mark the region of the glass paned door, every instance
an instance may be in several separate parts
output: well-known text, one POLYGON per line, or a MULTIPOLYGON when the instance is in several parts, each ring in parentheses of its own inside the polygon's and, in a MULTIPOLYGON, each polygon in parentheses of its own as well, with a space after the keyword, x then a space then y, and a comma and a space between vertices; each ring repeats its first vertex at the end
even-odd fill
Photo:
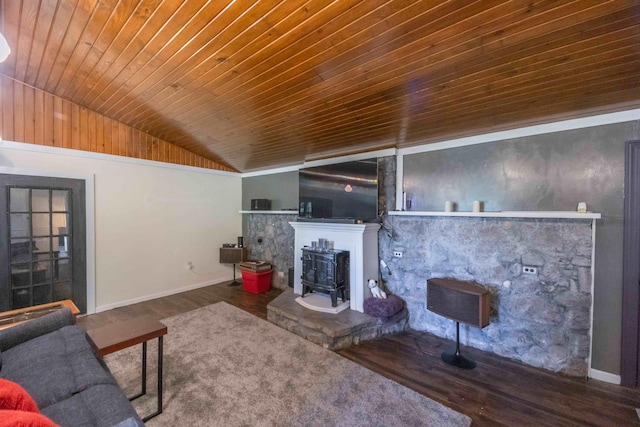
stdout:
POLYGON ((10 186, 8 190, 9 218, 10 278, 12 309, 16 309, 71 298, 72 294, 73 282, 70 272, 74 262, 70 246, 72 239, 72 195, 70 189, 37 188, 10 186))
POLYGON ((0 311, 15 309, 71 298, 82 313, 86 311, 86 231, 85 180, 46 177, 0 174, 0 311))

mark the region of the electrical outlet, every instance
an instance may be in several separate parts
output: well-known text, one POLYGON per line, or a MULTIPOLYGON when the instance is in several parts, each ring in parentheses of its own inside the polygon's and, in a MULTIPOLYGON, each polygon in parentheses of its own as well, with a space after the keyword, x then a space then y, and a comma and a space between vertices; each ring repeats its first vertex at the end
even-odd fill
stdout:
POLYGON ((530 266, 523 266, 523 273, 527 274, 536 275, 537 275, 538 272, 536 267, 530 266))
POLYGON ((403 256, 403 252, 401 251, 394 251, 393 254, 394 257, 398 258, 402 258, 403 256))

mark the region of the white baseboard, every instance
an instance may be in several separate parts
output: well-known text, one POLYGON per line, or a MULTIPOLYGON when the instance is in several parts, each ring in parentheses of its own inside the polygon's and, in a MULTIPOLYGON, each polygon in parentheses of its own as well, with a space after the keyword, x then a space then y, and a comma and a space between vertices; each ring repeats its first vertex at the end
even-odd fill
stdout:
POLYGON ((168 290, 153 294, 109 304, 98 306, 96 307, 95 312, 96 313, 134 304, 172 295, 208 286, 232 280, 231 275, 227 278, 216 279, 183 287, 168 290))
POLYGON ((621 376, 598 370, 591 368, 589 370, 589 378, 590 378, 610 383, 618 385, 622 384, 621 383, 621 376))

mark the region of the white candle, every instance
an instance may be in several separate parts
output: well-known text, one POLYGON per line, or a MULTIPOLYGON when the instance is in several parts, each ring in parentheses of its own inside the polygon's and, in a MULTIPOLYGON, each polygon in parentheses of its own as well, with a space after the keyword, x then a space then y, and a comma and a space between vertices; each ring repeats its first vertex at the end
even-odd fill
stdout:
POLYGON ((578 202, 577 212, 582 213, 586 213, 587 211, 587 207, 585 202, 580 202, 579 204, 578 202))
POLYGON ((453 210, 453 202, 451 201, 446 201, 445 204, 445 212, 452 212, 453 210))
POLYGON ((474 201, 473 204, 473 212, 481 212, 481 202, 479 201, 474 201))

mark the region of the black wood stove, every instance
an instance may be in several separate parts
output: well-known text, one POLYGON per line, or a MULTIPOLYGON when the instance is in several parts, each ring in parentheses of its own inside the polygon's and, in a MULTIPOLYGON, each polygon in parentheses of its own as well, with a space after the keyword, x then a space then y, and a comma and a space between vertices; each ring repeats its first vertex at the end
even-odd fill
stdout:
POLYGON ((337 307, 338 294, 343 302, 349 300, 349 252, 341 250, 314 249, 305 246, 302 250, 302 298, 305 294, 316 291, 329 294, 331 298, 332 307, 337 307))

